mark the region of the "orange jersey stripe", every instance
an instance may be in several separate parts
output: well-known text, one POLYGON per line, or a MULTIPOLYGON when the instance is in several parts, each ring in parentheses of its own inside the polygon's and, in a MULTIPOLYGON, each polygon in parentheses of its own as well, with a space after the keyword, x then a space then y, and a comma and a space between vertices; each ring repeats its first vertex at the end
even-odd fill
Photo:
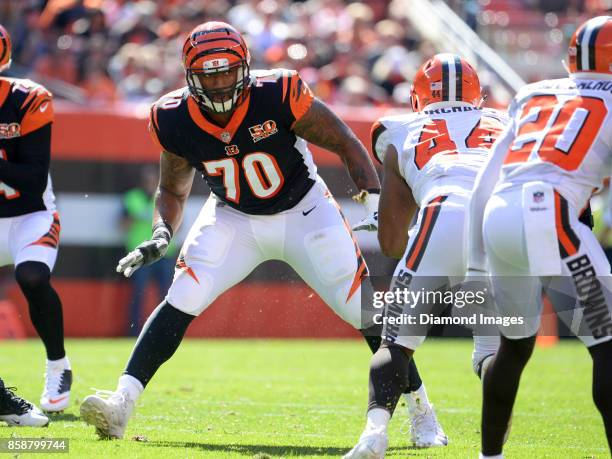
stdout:
POLYGON ((228 124, 224 127, 220 127, 208 121, 201 112, 197 103, 192 96, 188 97, 188 110, 193 121, 203 130, 209 134, 228 144, 230 143, 237 130, 243 121, 248 111, 250 100, 250 94, 248 94, 244 102, 237 107, 232 116, 228 124), (229 135, 229 139, 221 134, 228 133, 229 135))
POLYGON ((432 232, 435 222, 440 211, 441 204, 446 200, 448 196, 439 196, 428 203, 426 207, 422 225, 419 229, 416 240, 411 247, 408 253, 406 263, 406 268, 412 271, 416 271, 423 255, 432 232))
POLYGON ((296 74, 291 76, 290 89, 290 99, 289 99, 291 111, 294 116, 296 122, 304 116, 312 104, 315 96, 305 82, 296 74))
POLYGON ((46 234, 42 236, 37 240, 28 246, 40 245, 56 249, 59 244, 59 239, 61 230, 61 226, 59 218, 59 215, 56 211, 53 215, 53 220, 49 230, 46 234))
POLYGON ((563 197, 557 192, 555 192, 555 223, 561 256, 563 258, 576 254, 579 247, 579 241, 570 226, 567 214, 567 203, 563 197))
POLYGON ((0 78, 0 105, 1 107, 4 103, 10 91, 10 86, 11 86, 10 82, 4 79, 0 78))
POLYGON ((346 302, 348 302, 361 285, 361 279, 367 275, 367 267, 365 261, 361 258, 361 262, 356 273, 352 284, 346 299, 346 302))
POLYGON ((195 282, 199 284, 199 280, 195 273, 192 269, 191 267, 187 266, 183 256, 181 255, 178 259, 175 268, 182 271, 186 272, 195 282))

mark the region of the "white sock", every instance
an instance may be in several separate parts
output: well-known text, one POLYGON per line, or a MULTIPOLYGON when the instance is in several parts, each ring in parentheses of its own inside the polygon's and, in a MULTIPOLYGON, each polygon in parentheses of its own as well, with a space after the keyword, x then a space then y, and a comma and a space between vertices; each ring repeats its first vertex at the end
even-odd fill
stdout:
POLYGON ((386 431, 389 422, 391 417, 390 413, 386 410, 381 408, 373 408, 367 412, 367 420, 366 427, 363 433, 368 432, 375 430, 378 431, 386 431))
POLYGON ((503 459, 503 454, 493 455, 484 455, 481 451, 479 454, 479 459, 503 459))
POLYGON ((46 364, 48 368, 59 369, 71 369, 70 363, 66 355, 64 358, 56 360, 48 360, 47 359, 46 364))
POLYGON ((144 390, 142 383, 137 379, 130 375, 123 375, 119 378, 117 387, 116 392, 122 392, 126 393, 131 400, 136 401, 144 390))
POLYGON ((420 387, 415 391, 403 395, 407 404, 409 411, 412 412, 421 408, 427 408, 430 404, 424 383, 422 383, 420 387))

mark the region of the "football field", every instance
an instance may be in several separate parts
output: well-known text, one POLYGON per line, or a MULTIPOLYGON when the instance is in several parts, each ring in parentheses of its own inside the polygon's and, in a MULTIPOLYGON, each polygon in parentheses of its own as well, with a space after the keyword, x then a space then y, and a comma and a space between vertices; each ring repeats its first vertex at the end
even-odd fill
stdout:
MULTIPOLYGON (((362 341, 206 340, 185 340, 170 362, 164 365, 150 384, 139 402, 124 439, 120 441, 97 441, 93 428, 80 422, 78 403, 94 389, 113 389, 132 348, 133 340, 68 340, 67 347, 75 376, 72 406, 62 414, 53 416, 51 425, 45 429, 0 427, 0 439, 11 436, 69 438, 70 457, 140 458, 235 457, 340 457, 354 445, 363 427, 366 403, 369 354, 362 341)), ((590 396, 591 364, 588 352, 577 342, 571 341, 549 348, 538 348, 523 378, 515 411, 512 433, 505 452, 507 458, 609 458, 601 421, 590 396)), ((418 353, 417 362, 440 420, 450 440, 447 448, 420 450, 409 447, 404 406, 399 406, 390 426, 390 446, 387 457, 427 457, 476 458, 479 450, 480 383, 471 370, 471 340, 429 340, 418 353)), ((17 386, 19 394, 37 403, 41 389, 44 358, 41 344, 36 340, 0 343, 0 375, 9 386, 17 386)), ((47 455, 36 454, 19 457, 42 457, 47 455)))

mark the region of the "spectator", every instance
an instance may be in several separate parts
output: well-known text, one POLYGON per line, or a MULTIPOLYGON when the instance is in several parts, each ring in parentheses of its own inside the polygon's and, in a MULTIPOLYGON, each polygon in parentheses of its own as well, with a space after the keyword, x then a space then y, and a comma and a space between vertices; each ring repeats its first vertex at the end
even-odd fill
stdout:
MULTIPOLYGON (((156 166, 147 166, 142 169, 140 186, 128 191, 123 198, 123 216, 122 225, 126 234, 125 245, 126 253, 132 251, 144 240, 148 239, 151 234, 151 224, 154 205, 154 194, 158 184, 158 172, 156 166)), ((164 258, 151 265, 140 268, 131 276, 132 288, 132 295, 129 307, 129 315, 127 331, 127 336, 138 336, 142 326, 143 310, 143 302, 146 289, 150 282, 155 283, 158 290, 159 300, 162 300, 171 284, 177 252, 175 244, 171 244, 164 258)))
MULTIPOLYGON (((296 2, 285 0, 166 0, 31 0, 27 2, 13 0, 1 3, 0 19, 16 36, 14 61, 33 75, 60 80, 83 89, 92 105, 111 104, 119 100, 151 102, 164 93, 185 85, 179 56, 185 34, 198 23, 214 19, 227 19, 244 32, 252 54, 251 68, 287 67, 306 72, 315 92, 329 102, 347 103, 404 104, 403 87, 420 64, 438 50, 420 37, 409 21, 404 2, 399 0, 369 0, 364 2, 336 0, 307 0, 296 2)), ((464 7, 479 5, 477 0, 469 0, 464 7)))

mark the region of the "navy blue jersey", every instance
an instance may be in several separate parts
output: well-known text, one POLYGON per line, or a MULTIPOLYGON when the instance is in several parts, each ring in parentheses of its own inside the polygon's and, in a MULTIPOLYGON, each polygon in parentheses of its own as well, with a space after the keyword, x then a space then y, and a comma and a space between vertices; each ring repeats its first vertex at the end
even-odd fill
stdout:
POLYGON ((316 168, 305 141, 297 136, 293 130, 294 125, 309 109, 315 96, 295 71, 276 69, 268 71, 254 71, 248 97, 235 111, 227 126, 221 128, 206 118, 186 87, 163 96, 152 106, 149 127, 153 139, 162 149, 184 158, 203 175, 213 193, 229 205, 247 214, 274 214, 294 207, 314 184, 316 179, 316 168))
POLYGON ((0 218, 12 217, 43 210, 54 210, 54 200, 48 177, 50 158, 51 124, 54 116, 51 94, 42 86, 26 79, 0 78, 0 159, 0 218))

